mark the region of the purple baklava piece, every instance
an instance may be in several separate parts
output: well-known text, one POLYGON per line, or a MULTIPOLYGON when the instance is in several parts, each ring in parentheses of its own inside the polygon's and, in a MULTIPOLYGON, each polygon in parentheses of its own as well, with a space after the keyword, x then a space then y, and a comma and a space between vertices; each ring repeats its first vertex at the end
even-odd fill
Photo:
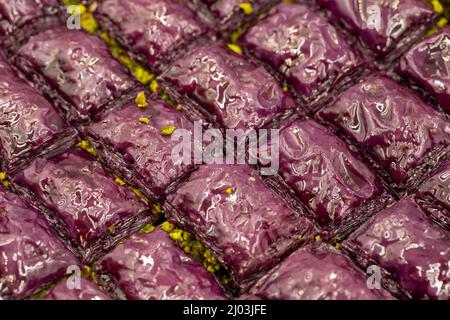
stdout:
POLYGON ((144 203, 130 190, 117 184, 112 176, 105 172, 101 164, 83 150, 72 150, 50 158, 39 158, 32 162, 30 166, 15 176, 14 181, 21 193, 45 214, 48 220, 53 222, 54 226, 61 236, 81 257, 85 262, 89 263, 134 231, 146 223, 153 222, 157 217, 151 214, 144 203))
POLYGON ((7 50, 8 53, 12 53, 30 36, 40 31, 63 24, 62 16, 65 10, 64 4, 58 0, 0 0, 0 46, 7 50))
POLYGON ((304 241, 308 241, 317 231, 311 222, 289 207, 286 202, 265 185, 258 172, 245 165, 204 165, 193 173, 187 181, 179 185, 178 189, 168 196, 165 212, 170 220, 175 222, 190 232, 208 248, 212 250, 215 255, 230 275, 234 285, 238 289, 245 288, 265 270, 271 267, 282 257, 304 241))
POLYGON ((362 162, 349 148, 346 144, 326 128, 310 120, 295 120, 289 122, 281 128, 279 142, 280 152, 279 173, 285 183, 292 189, 303 204, 308 207, 313 214, 314 219, 319 222, 322 226, 334 229, 351 229, 361 220, 382 209, 387 203, 389 198, 383 191, 383 187, 367 165, 362 162))
POLYGON ((343 245, 346 250, 364 265, 375 263, 387 271, 394 280, 398 281, 411 296, 416 299, 449 299, 450 287, 450 234, 433 223, 429 220, 413 198, 407 196, 393 206, 378 213, 346 240, 343 245))
POLYGON ((68 284, 67 280, 71 281, 70 277, 59 282, 57 285, 50 289, 46 293, 42 298, 42 300, 112 300, 109 296, 99 289, 99 288, 93 281, 82 276, 79 280, 79 284, 74 281, 68 284))
POLYGON ((170 238, 168 234, 158 227, 154 231, 147 233, 142 232, 135 234, 119 245, 115 249, 99 260, 95 268, 100 280, 116 298, 136 300, 217 300, 227 299, 224 291, 212 274, 207 271, 201 264, 183 252, 170 238))
POLYGON ((274 300, 369 300, 392 299, 391 295, 383 289, 369 289, 367 283, 368 276, 356 267, 348 257, 342 254, 330 245, 324 244, 312 244, 298 250, 293 253, 286 259, 264 275, 252 288, 249 292, 260 298, 274 300))
POLYGON ((66 274, 68 267, 79 264, 74 256, 52 232, 49 226, 41 214, 24 202, 17 196, 0 188, 0 299, 21 299, 29 297, 66 274))
POLYGON ((314 0, 320 5, 329 9, 333 19, 341 21, 347 27, 350 34, 354 34, 359 37, 365 46, 371 49, 377 58, 387 58, 390 54, 392 58, 427 30, 435 20, 436 16, 431 5, 421 0, 404 0, 400 1, 384 0, 369 0, 365 1, 355 0, 314 0))
POLYGON ((340 86, 349 81, 363 61, 359 56, 337 31, 324 17, 307 6, 302 4, 291 4, 283 3, 273 7, 268 16, 249 29, 243 37, 241 43, 257 57, 261 59, 286 78, 288 83, 300 97, 309 102, 316 100, 322 94, 324 95, 334 88, 340 86))
POLYGON ((127 73, 126 68, 113 58, 104 42, 99 38, 87 34, 81 31, 70 31, 65 28, 55 28, 31 37, 27 43, 19 49, 14 59, 16 65, 26 74, 33 78, 34 83, 55 102, 60 109, 66 114, 69 120, 79 122, 87 122, 100 113, 110 108, 121 105, 128 95, 136 86, 134 79, 127 73))
POLYGON ((34 89, 24 82, 0 55, 0 170, 4 170, 10 173, 19 169, 24 165, 43 152, 54 152, 70 143, 76 134, 76 130, 68 128, 51 104, 34 89))
POLYGON ((168 84, 165 90, 184 106, 194 104, 199 108, 205 109, 215 122, 225 129, 238 129, 259 128, 265 126, 277 117, 287 113, 296 107, 292 99, 283 90, 274 78, 261 66, 257 66, 243 57, 229 50, 223 44, 213 44, 198 48, 184 57, 178 60, 160 76, 162 83, 168 84), (189 97, 192 101, 186 101, 183 96, 189 97))
POLYGON ((431 97, 446 111, 450 113, 450 27, 444 27, 441 31, 417 44, 403 56, 397 69, 399 73, 412 82, 415 87, 420 89, 427 95, 431 97))
POLYGON ((139 108, 134 104, 127 105, 123 108, 111 111, 100 121, 89 126, 86 131, 96 149, 104 160, 114 171, 119 173, 132 185, 142 190, 152 199, 156 199, 166 190, 169 185, 190 171, 192 166, 186 163, 178 162, 172 156, 172 151, 180 142, 172 139, 171 135, 163 134, 165 128, 174 128, 193 133, 193 124, 181 112, 159 100, 149 100, 145 109, 139 108))
POLYGON ((365 151, 370 153, 375 160, 390 177, 400 191, 406 185, 411 185, 428 170, 446 154, 450 140, 450 122, 443 116, 410 91, 385 76, 373 75, 349 89, 337 98, 335 102, 319 112, 320 117, 330 122, 351 139, 365 151))
POLYGON ((133 0, 129 1, 113 0, 105 0, 100 3, 96 11, 100 24, 132 54, 138 61, 148 66, 153 70, 157 71, 175 57, 178 51, 186 52, 189 44, 208 30, 198 21, 190 10, 175 0, 133 0))

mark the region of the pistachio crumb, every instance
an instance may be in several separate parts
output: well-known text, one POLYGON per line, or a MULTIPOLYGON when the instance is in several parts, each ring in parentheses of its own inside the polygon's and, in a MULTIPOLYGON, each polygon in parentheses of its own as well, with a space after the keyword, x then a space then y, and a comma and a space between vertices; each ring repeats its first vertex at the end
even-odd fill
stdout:
POLYGON ((150 88, 152 91, 153 92, 157 92, 159 88, 158 82, 155 79, 151 80, 150 87, 150 88))
POLYGON ((113 234, 115 233, 115 230, 116 228, 114 224, 113 224, 108 227, 108 231, 113 234))
POLYGON ((161 134, 165 136, 169 136, 172 135, 176 128, 175 126, 167 125, 169 126, 164 126, 161 131, 161 134))
POLYGON ((78 147, 85 150, 89 153, 96 157, 97 157, 97 153, 95 149, 90 145, 89 141, 85 140, 82 140, 81 142, 77 144, 77 148, 78 147))
POLYGON ((143 91, 137 94, 135 101, 136 103, 139 108, 143 108, 147 107, 147 102, 145 94, 145 92, 143 91))
POLYGON ((242 49, 239 45, 230 43, 228 45, 229 49, 236 53, 241 55, 242 53, 242 49))
POLYGON ((150 119, 146 117, 141 117, 140 119, 139 117, 139 122, 146 124, 149 124, 150 123, 150 119))
POLYGON ((335 248, 339 250, 341 248, 341 244, 340 243, 336 243, 335 246, 335 248))
POLYGON ((297 239, 300 241, 303 239, 302 235, 298 235, 297 239))
POLYGON ((0 172, 0 180, 5 180, 6 178, 6 173, 4 172, 0 172))
POLYGON ((116 177, 115 180, 115 182, 121 186, 124 186, 125 184, 125 182, 121 179, 118 177, 116 177))
POLYGON ((434 11, 438 13, 442 13, 444 9, 442 5, 439 1, 440 0, 432 0, 431 3, 433 5, 434 9, 434 11))
POLYGON ((251 3, 241 3, 239 6, 241 10, 245 13, 244 14, 248 15, 252 13, 253 13, 253 7, 251 3))
POLYGON ((149 224, 146 225, 140 229, 140 232, 143 233, 147 234, 152 232, 156 229, 155 228, 153 225, 149 224))
POLYGON ((315 241, 321 241, 321 237, 322 236, 318 235, 315 237, 315 241))
POLYGON ((3 184, 5 188, 8 188, 10 184, 9 181, 3 181, 3 184))
POLYGON ((231 188, 227 188, 226 191, 227 194, 232 194, 233 193, 233 189, 230 187, 231 188))
POLYGON ((183 110, 183 106, 179 104, 174 108, 178 111, 179 111, 183 110))

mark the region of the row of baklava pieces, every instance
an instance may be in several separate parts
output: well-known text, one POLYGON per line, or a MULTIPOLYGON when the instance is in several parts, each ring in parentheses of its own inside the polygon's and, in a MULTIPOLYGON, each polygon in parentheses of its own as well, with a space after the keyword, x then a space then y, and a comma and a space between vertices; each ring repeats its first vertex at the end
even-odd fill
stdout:
MULTIPOLYGON (((189 209, 184 219, 194 225, 195 235, 202 238, 206 244, 218 249, 221 255, 219 262, 224 264, 231 275, 231 280, 244 292, 240 299, 383 299, 404 298, 427 299, 448 299, 449 281, 449 233, 429 219, 429 212, 443 210, 422 196, 409 196, 376 214, 336 248, 316 238, 312 240, 317 231, 307 219, 300 218, 267 188, 249 167, 215 167, 203 166, 186 182, 182 184, 170 202, 178 205, 181 200, 189 209), (232 193, 222 190, 224 176, 235 185, 232 193), (199 205, 204 207, 217 222, 205 221, 205 214, 199 205), (200 204, 190 202, 195 195, 203 198, 200 204), (298 249, 303 240, 310 242, 298 249)), ((100 230, 110 235, 98 244, 107 247, 112 242, 121 242, 92 266, 94 270, 79 266, 80 262, 57 237, 35 205, 6 190, 0 189, 0 197, 2 226, 0 267, 1 273, 0 291, 2 299, 16 299, 29 297, 55 299, 108 299, 107 295, 97 288, 97 284, 114 299, 231 299, 213 274, 186 253, 171 239, 178 240, 172 226, 166 222, 156 228, 146 225, 126 239, 123 232, 117 239, 112 239, 118 230, 100 230)), ((81 210, 100 210, 119 215, 128 205, 128 211, 144 206, 130 200, 123 201, 125 191, 115 184, 111 178, 101 186, 87 191, 106 193, 102 196, 81 195, 78 201, 70 199, 72 207, 78 206, 79 219, 88 218, 81 210), (83 201, 104 201, 103 206, 82 206, 83 201)), ((90 164, 84 163, 85 159, 72 153, 58 157, 77 163, 52 172, 66 172, 66 180, 79 181, 90 164)), ((86 188, 71 193, 73 185, 66 182, 63 194, 57 188, 49 191, 55 195, 55 201, 84 192, 86 188)), ((441 183, 443 177, 449 178, 449 167, 445 172, 435 178, 441 183)), ((70 209, 60 209, 58 213, 69 218, 70 209)), ((89 219, 104 218, 91 212, 89 219)), ((104 179, 97 172, 90 179, 104 179)), ((89 230, 98 233, 102 226, 98 228, 89 230)), ((430 181, 433 188, 437 185, 430 181)))

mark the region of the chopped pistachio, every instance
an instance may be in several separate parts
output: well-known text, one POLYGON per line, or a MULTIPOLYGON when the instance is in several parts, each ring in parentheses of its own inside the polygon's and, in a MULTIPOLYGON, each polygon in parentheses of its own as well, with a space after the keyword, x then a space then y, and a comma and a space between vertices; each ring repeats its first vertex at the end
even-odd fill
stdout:
POLYGON ((10 184, 9 181, 3 181, 3 184, 5 188, 8 188, 10 184))
POLYGON ((178 104, 175 108, 178 112, 179 111, 183 110, 183 106, 178 104))
POLYGON ((438 13, 442 13, 444 10, 444 9, 442 5, 439 1, 440 0, 432 0, 431 3, 433 5, 434 11, 438 13))
POLYGON ((135 101, 137 105, 139 108, 143 108, 147 107, 147 101, 146 99, 145 92, 141 91, 136 97, 135 101))
POLYGON ((116 228, 114 224, 111 225, 107 228, 110 233, 114 234, 115 232, 115 228, 116 228))
POLYGON ((149 124, 150 123, 150 119, 146 117, 141 117, 143 118, 139 118, 139 122, 146 124, 149 124))
POLYGON ((146 234, 150 233, 155 230, 155 227, 153 225, 149 224, 146 225, 140 229, 141 234, 142 233, 146 233, 146 234))
POLYGON ((340 250, 339 249, 341 248, 341 244, 340 243, 336 243, 335 245, 336 249, 340 250))
POLYGON ((169 126, 164 126, 161 131, 161 134, 165 136, 169 136, 172 135, 176 128, 175 126, 167 125, 169 126))
POLYGON ((81 148, 85 150, 94 156, 97 157, 97 153, 96 151, 90 144, 87 140, 82 140, 81 142, 77 144, 77 147, 81 148))
POLYGON ((150 84, 150 88, 152 91, 153 92, 157 92, 159 88, 159 86, 156 80, 153 79, 150 84))
POLYGON ((318 234, 315 238, 316 241, 321 241, 321 236, 319 235, 318 234))
POLYGON ((303 239, 302 235, 298 235, 297 239, 300 241, 303 239))
POLYGON ((245 13, 244 14, 248 15, 252 13, 253 11, 253 7, 251 3, 241 3, 239 6, 241 10, 245 13))
POLYGON ((125 182, 121 179, 118 177, 116 177, 115 180, 115 182, 121 186, 124 186, 125 184, 125 182))
POLYGON ((174 225, 166 221, 161 224, 161 228, 166 232, 170 232, 174 229, 174 225))
POLYGON ((5 180, 6 178, 6 173, 4 172, 0 172, 0 180, 5 180))
POLYGON ((285 93, 287 93, 289 90, 288 86, 286 85, 284 86, 282 87, 284 88, 282 88, 285 93))
POLYGON ((230 43, 228 45, 229 49, 235 52, 236 53, 241 55, 242 53, 242 49, 239 45, 230 43))
POLYGON ((231 188, 227 188, 226 191, 227 194, 232 194, 233 193, 233 189, 231 188))
POLYGON ((446 25, 448 23, 448 19, 446 18, 441 18, 438 22, 438 24, 437 22, 438 27, 442 27, 446 25))
POLYGON ((96 34, 97 32, 99 27, 97 22, 93 16, 92 13, 87 12, 81 15, 81 25, 88 33, 92 34, 96 34))

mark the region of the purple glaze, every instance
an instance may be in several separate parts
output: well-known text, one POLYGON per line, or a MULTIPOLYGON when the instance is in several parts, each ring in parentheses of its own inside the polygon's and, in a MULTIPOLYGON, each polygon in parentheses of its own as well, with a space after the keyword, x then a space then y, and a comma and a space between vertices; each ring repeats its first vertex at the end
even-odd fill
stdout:
POLYGON ((182 94, 187 95, 201 105, 216 118, 218 123, 225 128, 234 129, 259 128, 270 122, 275 116, 296 108, 293 100, 285 93, 275 80, 263 67, 255 65, 239 55, 219 44, 214 44, 199 48, 177 61, 159 77, 163 80, 170 82, 182 94))
POLYGON ((0 55, 0 153, 1 157, 0 164, 5 167, 4 169, 9 171, 17 166, 18 163, 26 162, 38 154, 44 147, 54 143, 56 139, 64 140, 66 126, 51 104, 34 89, 21 80, 5 60, 0 55))
POLYGON ((242 40, 243 45, 248 48, 259 58, 263 60, 276 70, 285 75, 289 82, 301 96, 307 99, 324 89, 323 86, 331 86, 335 78, 342 76, 356 66, 361 64, 361 59, 328 21, 309 7, 301 4, 290 4, 282 3, 273 8, 268 16, 247 31, 242 40))
POLYGON ((352 34, 359 36, 362 40, 378 57, 383 58, 404 43, 408 36, 412 33, 423 27, 434 18, 435 14, 431 5, 421 0, 348 0, 344 1, 340 0, 315 0, 317 4, 327 8, 331 11, 333 18, 343 22, 352 34))
POLYGON ((113 58, 105 44, 100 38, 89 35, 81 31, 70 31, 65 28, 57 28, 40 33, 32 38, 17 52, 18 65, 27 63, 32 66, 34 72, 40 73, 59 93, 72 104, 69 111, 76 119, 86 121, 135 87, 135 82, 122 65, 113 58))
POLYGON ((434 173, 432 177, 430 178, 420 187, 419 192, 422 195, 430 196, 436 200, 442 205, 450 212, 450 161, 448 161, 434 173))
POLYGON ((319 116, 331 122, 373 155, 376 161, 380 163, 390 175, 394 182, 399 183, 407 176, 409 170, 417 166, 434 149, 439 145, 450 141, 450 123, 445 118, 415 95, 392 80, 383 76, 375 75, 369 77, 345 92, 331 105, 320 111, 319 116))
POLYGON ((277 259, 299 243, 298 236, 302 235, 304 239, 308 239, 315 230, 309 220, 301 217, 288 207, 286 203, 264 184, 258 172, 245 165, 205 165, 196 170, 187 181, 179 186, 178 190, 168 196, 168 201, 179 213, 174 211, 166 212, 171 220, 175 220, 185 228, 193 232, 196 238, 202 242, 213 251, 228 270, 236 284, 241 286, 243 282, 250 280, 260 272, 276 263, 277 259))
POLYGON ((0 36, 6 35, 12 33, 18 28, 39 18, 44 17, 52 13, 56 13, 62 6, 61 2, 57 0, 22 0, 18 1, 12 0, 0 0, 0 36))
POLYGON ((99 289, 97 285, 91 280, 81 277, 80 280, 80 287, 71 289, 67 284, 66 280, 64 279, 58 283, 55 287, 51 288, 41 300, 111 300, 111 298, 99 289))
POLYGON ((421 88, 434 97, 443 109, 450 113, 450 27, 445 27, 440 31, 419 43, 415 46, 402 57, 398 70, 404 77, 412 80, 421 88))
POLYGON ((102 151, 102 144, 108 145, 124 159, 125 165, 129 165, 148 185, 155 195, 159 195, 174 181, 189 170, 191 166, 184 164, 175 164, 172 158, 172 149, 180 142, 172 140, 171 136, 163 136, 160 131, 166 126, 173 126, 193 132, 193 124, 177 110, 163 102, 150 100, 145 111, 138 109, 134 103, 119 110, 113 110, 100 122, 92 124, 88 130, 95 141, 100 141, 100 152, 109 152, 105 147, 102 151), (150 123, 145 124, 138 121, 142 117, 150 119, 150 123))
POLYGON ((318 222, 325 226, 338 225, 355 209, 359 207, 366 201, 378 196, 383 191, 382 187, 370 169, 353 154, 345 143, 324 127, 310 120, 299 120, 290 122, 280 130, 280 167, 279 172, 286 182, 296 193, 300 199, 315 215, 318 222))
POLYGON ((105 17, 113 24, 113 28, 117 28, 118 35, 132 52, 139 55, 143 55, 147 64, 154 67, 156 63, 165 58, 176 48, 180 48, 184 49, 187 44, 206 31, 206 30, 197 20, 192 12, 182 5, 172 0, 134 0, 130 1, 114 0, 107 0, 101 2, 96 12, 101 16, 105 17))
POLYGON ((392 299, 391 295, 383 289, 377 290, 370 290, 367 286, 367 276, 353 264, 351 260, 329 245, 325 244, 317 245, 313 244, 300 249, 296 251, 283 261, 263 276, 249 292, 263 299, 282 300, 369 300, 392 299))
POLYGON ((26 204, 15 195, 6 191, 0 187, 0 253, 0 295, 0 299, 21 299, 29 297, 40 289, 63 276, 70 265, 78 265, 75 257, 64 246, 53 233, 43 217, 37 212, 26 204))
POLYGON ((212 300, 227 299, 224 291, 215 280, 213 275, 204 269, 201 264, 186 254, 170 239, 168 234, 158 227, 152 233, 138 233, 119 245, 96 264, 96 271, 101 274, 109 276, 112 281, 121 291, 120 298, 139 300, 212 300))
POLYGON ((114 233, 111 228, 125 219, 140 215, 147 210, 145 206, 132 191, 118 185, 110 175, 105 172, 101 164, 94 160, 83 151, 76 150, 67 152, 51 158, 39 158, 23 171, 16 175, 14 182, 31 190, 39 200, 43 204, 64 223, 74 243, 84 249, 89 248, 102 236, 109 233, 114 233))
POLYGON ((418 205, 409 197, 400 201, 393 206, 380 212, 366 223, 345 242, 343 246, 355 247, 388 271, 415 299, 427 298, 434 299, 438 298, 449 299, 448 293, 450 277, 450 234, 429 221, 418 205))

